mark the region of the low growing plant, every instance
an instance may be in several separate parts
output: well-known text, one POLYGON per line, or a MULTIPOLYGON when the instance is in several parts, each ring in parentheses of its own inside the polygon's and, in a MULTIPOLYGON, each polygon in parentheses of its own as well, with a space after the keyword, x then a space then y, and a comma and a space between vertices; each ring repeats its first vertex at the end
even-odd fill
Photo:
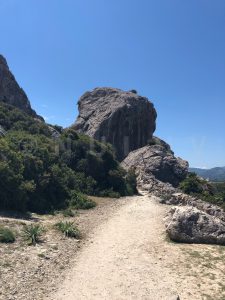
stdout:
POLYGON ((96 206, 96 203, 90 199, 88 199, 88 197, 81 193, 76 191, 72 191, 71 194, 71 199, 69 203, 70 206, 76 209, 90 209, 96 206))
POLYGON ((66 222, 62 221, 60 222, 55 224, 55 227, 61 232, 66 236, 64 237, 79 238, 80 238, 80 233, 76 226, 75 226, 73 222, 66 222))
POLYGON ((103 197, 116 198, 120 198, 120 194, 119 193, 112 190, 113 189, 107 189, 109 190, 104 190, 99 192, 98 195, 98 196, 103 197))
POLYGON ((62 213, 64 217, 74 217, 75 215, 74 211, 69 208, 68 208, 64 210, 63 209, 62 213))
POLYGON ((45 230, 44 229, 41 225, 37 224, 31 224, 29 225, 24 225, 23 231, 23 235, 24 239, 28 242, 29 245, 35 245, 42 240, 41 239, 41 238, 45 230))
POLYGON ((13 231, 7 227, 0 227, 0 242, 3 243, 13 243, 15 240, 15 235, 13 231))

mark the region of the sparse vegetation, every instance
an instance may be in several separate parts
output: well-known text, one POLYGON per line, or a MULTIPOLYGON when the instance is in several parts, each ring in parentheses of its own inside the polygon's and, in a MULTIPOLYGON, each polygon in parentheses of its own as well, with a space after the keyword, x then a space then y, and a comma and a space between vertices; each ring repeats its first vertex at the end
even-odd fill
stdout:
POLYGON ((102 197, 116 198, 120 198, 120 194, 119 193, 112 190, 113 189, 107 189, 109 190, 104 190, 100 192, 99 191, 99 196, 102 197))
POLYGON ((80 238, 80 233, 76 226, 75 226, 73 222, 63 221, 60 222, 56 224, 55 225, 56 228, 66 236, 64 237, 78 238, 76 239, 80 238))
POLYGON ((24 239, 27 241, 29 245, 35 245, 42 240, 41 239, 41 238, 45 230, 44 229, 41 225, 37 224, 30 224, 28 225, 24 225, 22 234, 23 234, 24 239))
POLYGON ((76 209, 90 209, 96 206, 96 203, 90 199, 88 199, 88 197, 79 192, 75 191, 71 192, 70 206, 76 209))
POLYGON ((0 229, 0 242, 3 243, 13 243, 15 240, 15 235, 13 231, 7 227, 5 227, 1 226, 0 229))
POLYGON ((209 182, 204 179, 201 178, 194 173, 189 173, 189 174, 186 179, 182 182, 181 181, 180 188, 186 193, 195 196, 207 202, 218 205, 225 209, 225 183, 215 183, 209 182))
POLYGON ((74 217, 75 215, 75 213, 72 209, 68 208, 63 211, 62 212, 63 216, 66 217, 74 217))

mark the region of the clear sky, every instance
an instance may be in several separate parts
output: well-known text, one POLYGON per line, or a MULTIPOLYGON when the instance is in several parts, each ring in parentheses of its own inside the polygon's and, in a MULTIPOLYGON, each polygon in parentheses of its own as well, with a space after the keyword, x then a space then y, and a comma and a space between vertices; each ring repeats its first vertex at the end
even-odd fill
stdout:
POLYGON ((84 92, 99 86, 110 86, 126 90, 135 89, 142 95, 152 100, 158 112, 156 135, 170 143, 176 155, 188 160, 191 166, 200 167, 225 166, 225 0, 0 0, 0 53, 6 57, 11 68, 19 83, 23 87, 36 111, 45 117, 48 122, 68 126, 75 120, 77 113, 76 102, 84 92))

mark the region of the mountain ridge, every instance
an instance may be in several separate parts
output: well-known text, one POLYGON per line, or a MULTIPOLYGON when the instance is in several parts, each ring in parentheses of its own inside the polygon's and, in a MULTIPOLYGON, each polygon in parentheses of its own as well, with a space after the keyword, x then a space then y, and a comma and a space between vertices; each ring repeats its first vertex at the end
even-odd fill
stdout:
POLYGON ((31 117, 39 119, 39 120, 44 121, 42 117, 38 115, 34 109, 32 109, 31 104, 25 92, 19 85, 11 71, 8 65, 7 61, 4 56, 0 54, 0 103, 3 102, 7 104, 11 105, 21 110, 31 116, 31 117))
POLYGON ((192 168, 194 167, 189 168, 189 171, 192 172, 193 172, 202 177, 211 181, 225 181, 225 166, 223 167, 216 167, 208 169, 196 168, 192 168))

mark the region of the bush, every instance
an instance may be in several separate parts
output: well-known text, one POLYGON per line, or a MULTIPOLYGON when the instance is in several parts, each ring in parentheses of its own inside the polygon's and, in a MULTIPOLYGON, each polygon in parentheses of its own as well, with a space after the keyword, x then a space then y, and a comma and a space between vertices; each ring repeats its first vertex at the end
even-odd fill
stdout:
POLYGON ((29 245, 35 245, 39 242, 40 242, 42 235, 43 234, 45 230, 44 229, 41 225, 37 224, 32 224, 28 225, 24 225, 23 231, 23 235, 24 239, 28 242, 29 245))
POLYGON ((133 89, 128 92, 132 93, 137 94, 137 90, 133 89))
POLYGON ((119 193, 112 190, 113 189, 109 189, 107 190, 99 191, 98 196, 103 197, 116 198, 120 198, 120 194, 119 193))
POLYGON ((0 227, 0 242, 3 243, 13 243, 15 240, 15 236, 13 232, 13 231, 6 227, 0 227))
POLYGON ((0 138, 0 209, 7 210, 28 211, 40 213, 48 213, 52 211, 66 209, 70 203, 74 203, 74 206, 78 208, 90 208, 96 205, 81 194, 96 195, 102 192, 102 195, 117 197, 128 195, 135 193, 136 187, 135 177, 128 174, 120 167, 118 162, 115 158, 115 154, 111 146, 107 144, 103 144, 77 132, 72 129, 63 130, 55 125, 55 127, 61 134, 57 140, 53 138, 48 126, 43 122, 36 120, 12 106, 0 102, 0 124, 8 132, 5 136, 0 138))
POLYGON ((5 130, 18 131, 26 131, 32 134, 42 134, 46 136, 51 137, 51 132, 46 124, 42 122, 39 120, 35 119, 23 112, 19 109, 15 107, 2 102, 0 104, 0 124, 5 130))
POLYGON ((65 222, 61 221, 61 222, 55 224, 55 227, 61 232, 66 236, 64 237, 78 238, 76 239, 80 238, 80 233, 76 226, 75 226, 73 222, 65 222))
POLYGON ((69 208, 68 208, 63 211, 62 212, 63 216, 66 217, 74 217, 75 215, 75 213, 69 208))
POLYGON ((133 195, 138 193, 137 188, 137 177, 135 173, 135 170, 131 168, 127 173, 126 178, 126 190, 127 190, 126 194, 129 195, 133 195))
POLYGON ((182 182, 181 182, 179 187, 181 188, 184 193, 190 194, 202 200, 213 204, 218 205, 225 210, 225 183, 211 183, 199 177, 197 174, 193 173, 189 173, 186 179, 182 182))
POLYGON ((194 173, 189 173, 186 179, 185 180, 181 182, 179 186, 181 190, 185 193, 190 194, 202 193, 204 189, 205 184, 206 186, 206 181, 205 181, 200 178, 194 173))
POLYGON ((72 191, 71 193, 71 197, 69 203, 70 206, 76 209, 90 209, 96 206, 96 203, 90 199, 86 198, 88 197, 84 195, 83 194, 76 191, 72 191))

